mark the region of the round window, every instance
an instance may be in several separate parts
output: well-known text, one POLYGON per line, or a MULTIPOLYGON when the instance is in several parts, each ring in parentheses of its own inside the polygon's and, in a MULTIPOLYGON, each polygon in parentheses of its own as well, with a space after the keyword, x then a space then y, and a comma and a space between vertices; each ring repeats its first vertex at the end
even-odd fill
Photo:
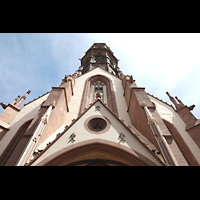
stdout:
POLYGON ((107 123, 104 119, 100 118, 95 118, 91 119, 88 123, 88 128, 93 131, 95 132, 99 132, 104 130, 106 128, 107 124, 107 123))

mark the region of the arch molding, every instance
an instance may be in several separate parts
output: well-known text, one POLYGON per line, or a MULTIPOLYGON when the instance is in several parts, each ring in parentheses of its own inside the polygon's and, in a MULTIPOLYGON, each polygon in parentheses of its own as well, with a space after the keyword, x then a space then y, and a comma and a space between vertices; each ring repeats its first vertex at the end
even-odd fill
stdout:
POLYGON ((80 163, 84 165, 84 161, 86 164, 90 162, 89 161, 99 163, 106 162, 106 164, 111 165, 118 165, 141 166, 152 166, 156 165, 156 164, 143 155, 138 152, 131 149, 122 145, 110 141, 99 139, 93 139, 86 141, 82 142, 69 146, 58 151, 53 154, 37 164, 39 166, 54 166, 79 165, 80 163))

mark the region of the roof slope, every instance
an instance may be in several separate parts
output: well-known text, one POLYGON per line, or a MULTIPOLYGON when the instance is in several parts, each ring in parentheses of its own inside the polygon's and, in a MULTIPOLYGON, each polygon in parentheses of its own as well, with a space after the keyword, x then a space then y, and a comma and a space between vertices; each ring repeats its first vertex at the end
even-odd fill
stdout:
POLYGON ((152 151, 152 148, 155 149, 154 145, 149 142, 148 140, 141 136, 141 135, 134 127, 126 126, 123 121, 120 120, 101 100, 97 99, 94 103, 89 106, 81 115, 79 115, 77 119, 73 120, 71 124, 65 127, 63 132, 57 134, 54 140, 48 143, 42 147, 43 149, 38 148, 39 152, 35 157, 28 165, 33 165, 37 164, 54 153, 66 147, 86 140, 95 139, 105 139, 125 146, 147 156, 151 160, 156 163, 160 165, 164 164, 161 157, 156 154, 152 151), (101 134, 96 134, 92 133, 92 134, 88 131, 86 122, 89 118, 98 117, 98 116, 103 118, 111 124, 108 131, 101 134), (120 141, 119 134, 122 132, 125 136, 125 141, 120 141), (70 136, 73 132, 75 135, 75 142, 70 141, 70 136))

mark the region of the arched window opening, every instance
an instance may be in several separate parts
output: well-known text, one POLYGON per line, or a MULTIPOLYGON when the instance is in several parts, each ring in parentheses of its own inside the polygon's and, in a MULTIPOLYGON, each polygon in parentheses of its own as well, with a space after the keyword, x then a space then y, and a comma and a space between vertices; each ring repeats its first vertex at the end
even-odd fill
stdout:
POLYGON ((91 86, 90 90, 91 90, 90 94, 92 97, 90 99, 90 103, 92 103, 97 99, 99 99, 103 102, 107 104, 106 95, 107 97, 106 92, 106 86, 104 82, 105 81, 100 80, 96 80, 92 82, 91 81, 91 86))
POLYGON ((115 95, 114 91, 113 84, 110 78, 106 77, 102 75, 98 75, 90 77, 86 80, 84 89, 81 103, 79 113, 82 113, 84 110, 86 108, 92 103, 99 99, 105 104, 118 116, 118 112, 116 102, 115 95))

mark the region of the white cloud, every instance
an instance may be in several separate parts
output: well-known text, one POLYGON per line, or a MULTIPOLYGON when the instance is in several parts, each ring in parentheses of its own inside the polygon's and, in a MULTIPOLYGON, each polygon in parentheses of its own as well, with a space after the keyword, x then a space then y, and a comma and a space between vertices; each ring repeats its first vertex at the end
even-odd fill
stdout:
POLYGON ((165 93, 167 91, 171 92, 173 96, 179 96, 185 104, 189 105, 195 103, 196 107, 193 112, 196 117, 200 118, 200 112, 198 112, 200 105, 200 96, 198 93, 200 85, 199 73, 200 67, 200 34, 179 34, 175 33, 163 34, 134 34, 127 33, 129 34, 97 34, 93 36, 100 41, 106 41, 108 46, 110 46, 112 51, 116 52, 115 56, 120 60, 119 65, 124 74, 134 75, 133 76, 138 86, 142 86, 146 88, 146 91, 172 104, 165 93))
MULTIPOLYGON (((97 34, 44 34, 0 34, 0 70, 4 72, 0 74, 1 91, 0 100, 6 103, 13 100, 18 94, 22 95, 27 89, 31 89, 30 100, 50 90, 52 86, 58 86, 65 74, 73 74, 81 64, 79 60, 94 42, 104 42, 115 52, 115 56, 120 59, 119 66, 123 73, 134 77, 138 86, 145 87, 146 91, 167 101, 171 104, 165 92, 169 91, 172 95, 180 97, 185 104, 196 104, 196 110, 200 105, 200 98, 198 93, 200 82, 199 76, 200 62, 200 34, 151 34, 129 33, 125 34, 119 33, 97 34), (1 95, 3 92, 4 96, 1 95)), ((200 118, 199 114, 195 115, 200 118)))

